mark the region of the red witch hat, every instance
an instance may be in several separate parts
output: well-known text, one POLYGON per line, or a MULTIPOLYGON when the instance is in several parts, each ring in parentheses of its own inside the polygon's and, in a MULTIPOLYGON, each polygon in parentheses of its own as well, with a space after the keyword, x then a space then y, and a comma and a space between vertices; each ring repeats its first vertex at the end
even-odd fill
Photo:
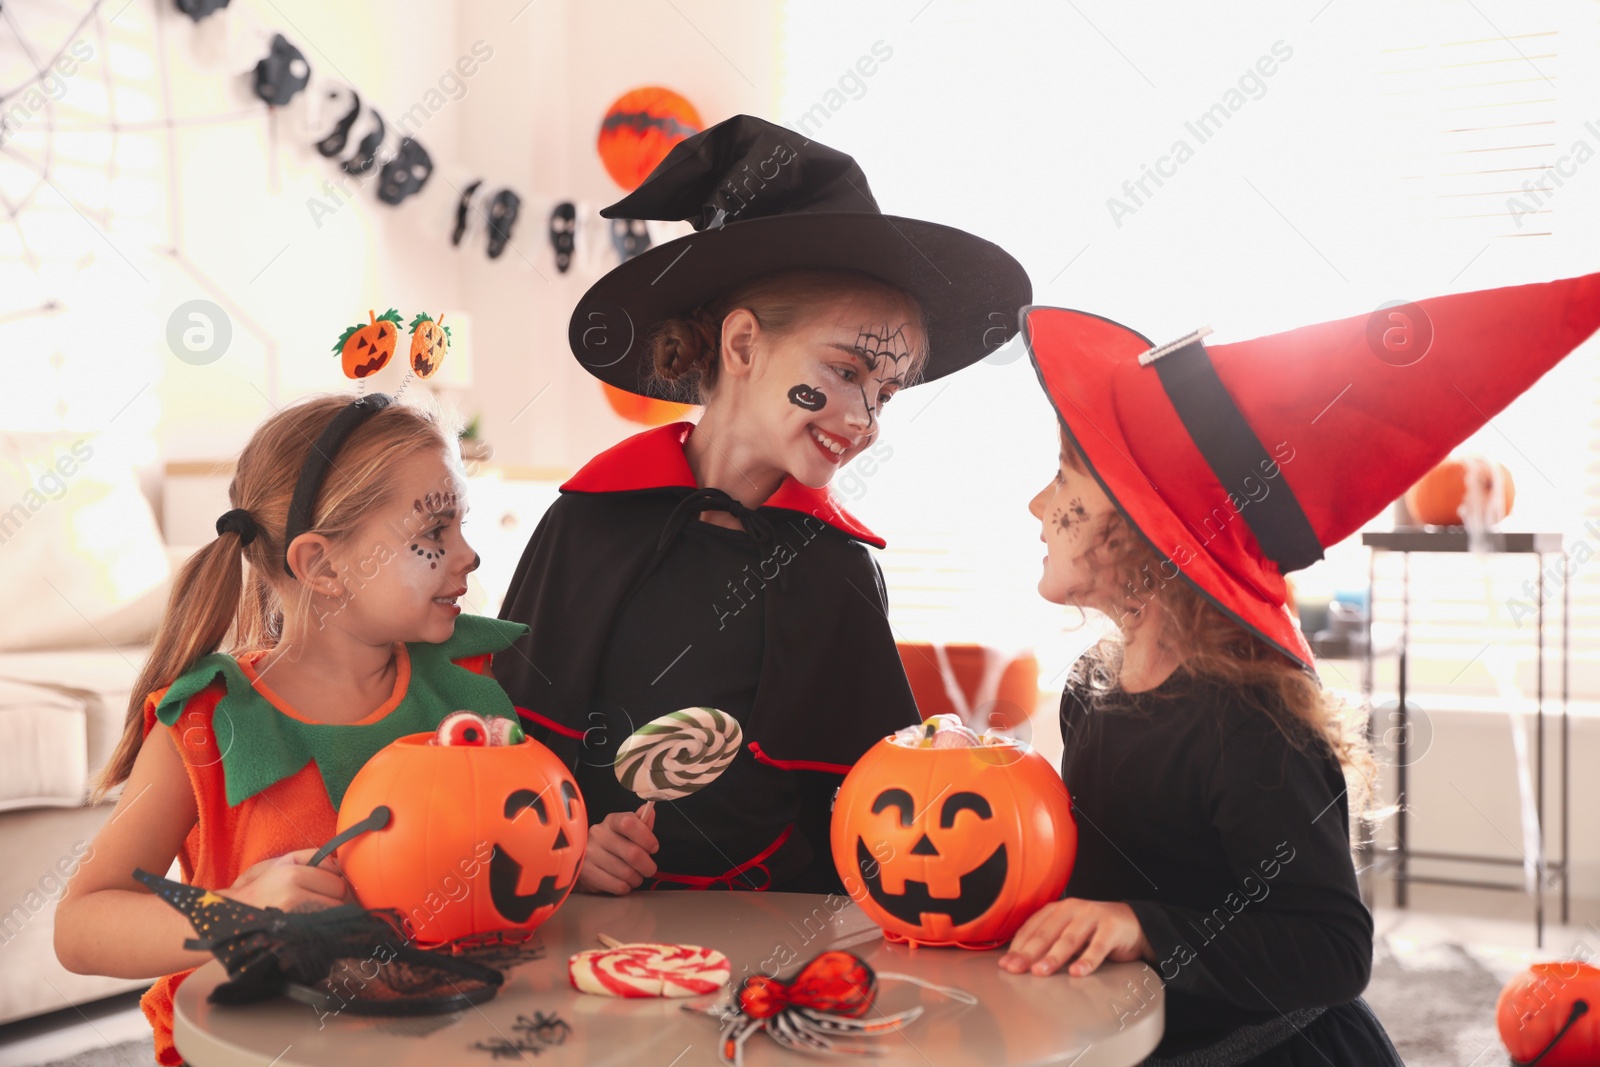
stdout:
POLYGON ((1286 606, 1284 574, 1308 566, 1390 503, 1600 327, 1600 273, 1573 279, 1446 296, 1243 342, 1207 347, 1195 334, 1159 348, 1131 328, 1082 311, 1040 306, 1023 308, 1022 329, 1033 363, 1062 424, 1100 485, 1167 563, 1145 582, 1150 589, 1181 574, 1228 616, 1300 665, 1311 668, 1314 656, 1286 606))

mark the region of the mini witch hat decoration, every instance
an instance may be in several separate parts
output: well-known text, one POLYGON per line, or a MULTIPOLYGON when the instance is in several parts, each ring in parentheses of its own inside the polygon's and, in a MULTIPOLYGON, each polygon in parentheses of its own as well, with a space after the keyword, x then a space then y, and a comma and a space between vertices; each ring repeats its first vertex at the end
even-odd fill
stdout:
POLYGON ((1017 310, 1031 300, 1031 284, 1021 264, 999 246, 955 227, 883 213, 854 158, 786 128, 749 115, 737 115, 679 142, 632 193, 599 212, 608 219, 689 221, 698 232, 642 250, 599 279, 578 302, 569 324, 569 345, 587 371, 614 387, 656 399, 679 400, 652 377, 648 342, 665 320, 688 312, 735 285, 779 270, 806 268, 855 271, 886 281, 919 299, 927 326, 929 355, 920 382, 942 377, 983 358, 1014 336, 1017 310))
POLYGON ((1145 584, 1150 589, 1181 575, 1233 620, 1309 670, 1314 655, 1286 606, 1284 575, 1321 559, 1325 548, 1352 534, 1600 328, 1600 273, 1571 279, 1424 299, 1386 313, 1348 318, 1237 343, 1206 347, 1197 333, 1160 347, 1130 328, 1086 312, 1038 306, 1023 309, 1022 326, 1030 357, 1062 425, 1097 481, 1166 563, 1145 584), (1384 332, 1397 327, 1411 331, 1397 347, 1384 332))

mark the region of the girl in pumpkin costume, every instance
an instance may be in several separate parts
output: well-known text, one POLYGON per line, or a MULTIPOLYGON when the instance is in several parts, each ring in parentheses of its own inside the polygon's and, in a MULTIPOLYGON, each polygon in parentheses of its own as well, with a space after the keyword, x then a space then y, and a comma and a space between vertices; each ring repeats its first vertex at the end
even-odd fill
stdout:
POLYGON ((502 617, 530 623, 532 634, 494 664, 530 732, 571 763, 592 817, 596 816, 579 888, 619 894, 635 888, 827 890, 840 886, 827 843, 831 800, 844 774, 867 747, 918 717, 887 619, 881 571, 866 549, 884 543, 841 508, 826 487, 839 468, 874 443, 882 407, 900 388, 955 372, 1004 342, 1031 288, 1020 265, 997 246, 950 227, 882 214, 852 157, 760 119, 738 115, 678 144, 636 191, 601 213, 613 218, 689 219, 698 231, 626 261, 594 285, 573 312, 568 341, 585 369, 614 387, 657 399, 706 403, 703 418, 643 432, 598 455, 570 479, 533 534, 502 608, 502 617), (646 723, 683 708, 714 706, 739 724, 738 746, 721 775, 700 791, 647 806, 621 784, 612 766, 622 742, 646 723))
POLYGON ((172 1043, 172 996, 185 977, 211 954, 183 949, 188 920, 133 879, 134 868, 165 872, 176 857, 186 882, 258 907, 323 907, 354 901, 348 883, 331 865, 306 866, 312 853, 335 835, 337 808, 352 777, 374 753, 401 735, 430 730, 460 708, 515 719, 514 708, 489 673, 489 659, 526 628, 461 613, 457 602, 478 559, 461 535, 465 488, 450 438, 428 414, 378 394, 359 399, 325 396, 287 407, 264 423, 241 454, 217 537, 184 564, 129 708, 124 738, 98 782, 98 795, 125 781, 117 806, 59 905, 55 946, 64 965, 75 972, 160 978, 141 1001, 154 1029, 159 1063, 182 1063, 172 1043))
POLYGON ((1350 849, 1349 796, 1365 796, 1373 762, 1357 726, 1318 682, 1312 652, 1287 606, 1284 574, 1322 558, 1323 548, 1350 536, 1600 326, 1600 274, 1572 280, 1424 300, 1403 309, 1422 351, 1392 352, 1382 342, 1388 323, 1357 317, 1236 344, 1205 346, 1198 333, 1159 348, 1130 328, 1083 312, 1041 307, 1024 310, 1023 328, 1033 362, 1060 421, 1062 448, 1056 476, 1030 503, 1049 549, 1039 590, 1048 600, 1101 610, 1120 630, 1075 664, 1062 699, 1063 766, 1080 831, 1076 865, 1064 899, 1043 907, 1020 928, 999 965, 1015 973, 1090 973, 1104 960, 1147 960, 1166 986, 1166 1030, 1149 1064, 1371 1067, 1401 1062, 1361 995, 1372 968, 1372 920, 1359 895, 1350 849))

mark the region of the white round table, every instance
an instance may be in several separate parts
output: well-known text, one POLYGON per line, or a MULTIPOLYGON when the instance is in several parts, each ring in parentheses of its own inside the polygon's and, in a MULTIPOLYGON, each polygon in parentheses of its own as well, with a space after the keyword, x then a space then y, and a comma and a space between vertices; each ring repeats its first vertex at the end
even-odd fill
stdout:
MULTIPOLYGON (((1107 964, 1088 977, 1012 975, 996 966, 1000 952, 893 946, 846 896, 731 892, 656 892, 615 898, 574 894, 533 937, 544 956, 512 966, 496 997, 478 1006, 440 1015, 389 1018, 325 1013, 287 997, 233 1008, 207 1003, 207 995, 227 977, 219 962, 206 963, 180 986, 175 1001, 175 1044, 192 1067, 426 1067, 465 1063, 607 1064, 688 1067, 719 1064, 717 1020, 681 1010, 684 1000, 625 1000, 579 994, 567 982, 567 956, 597 946, 600 932, 624 941, 665 941, 705 945, 725 952, 733 967, 732 989, 746 974, 767 973, 786 979, 821 951, 842 947, 865 959, 878 973, 902 973, 973 994, 978 1003, 967 1005, 907 982, 880 978, 877 1009, 889 1014, 920 1004, 925 1013, 900 1031, 870 1041, 884 1052, 866 1063, 948 1067, 1036 1064, 1113 1067, 1137 1064, 1158 1044, 1164 1027, 1164 997, 1157 974, 1144 964, 1107 964)), ((747 1067, 824 1064, 827 1059, 785 1051, 760 1032, 745 1043, 747 1067)))

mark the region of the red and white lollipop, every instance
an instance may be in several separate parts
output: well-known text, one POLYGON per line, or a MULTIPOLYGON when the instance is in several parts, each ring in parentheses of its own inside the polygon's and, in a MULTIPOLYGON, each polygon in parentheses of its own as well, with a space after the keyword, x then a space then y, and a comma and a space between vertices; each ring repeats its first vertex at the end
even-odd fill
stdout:
POLYGON ((730 961, 718 950, 693 945, 658 943, 621 943, 602 937, 608 948, 578 952, 569 958, 569 979, 573 987, 581 992, 605 996, 632 998, 657 997, 690 997, 716 993, 728 982, 731 972, 730 961))

